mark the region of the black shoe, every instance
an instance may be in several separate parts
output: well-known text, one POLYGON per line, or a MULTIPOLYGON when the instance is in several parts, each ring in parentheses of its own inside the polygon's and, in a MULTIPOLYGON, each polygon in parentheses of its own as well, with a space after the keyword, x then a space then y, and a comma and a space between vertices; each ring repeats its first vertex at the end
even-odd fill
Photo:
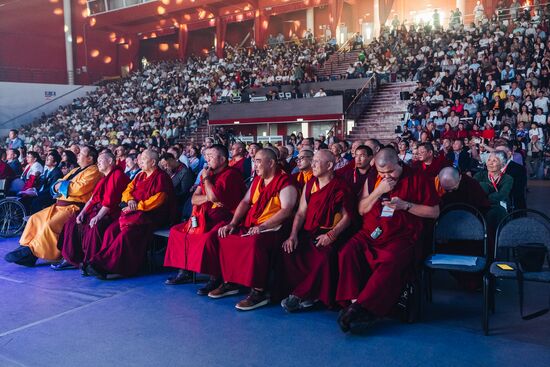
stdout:
POLYGON ((98 279, 105 280, 107 279, 107 274, 99 271, 92 266, 91 264, 88 264, 84 266, 83 271, 87 274, 85 275, 94 276, 98 278, 98 279))
POLYGON ((180 269, 177 274, 176 276, 168 278, 164 283, 166 284, 164 285, 177 285, 189 283, 191 280, 192 282, 192 276, 190 272, 186 270, 180 269))
POLYGON ((14 263, 25 266, 32 267, 35 265, 38 258, 34 255, 29 247, 25 246, 20 246, 16 249, 6 254, 4 258, 6 262, 14 263))
POLYGON ((353 303, 353 304, 346 308, 340 311, 337 321, 342 331, 345 333, 349 332, 353 326, 368 326, 373 323, 377 318, 357 303, 353 303))
POLYGON ((77 267, 67 261, 68 260, 62 259, 62 261, 56 264, 51 264, 51 269, 58 271, 62 270, 77 269, 77 267))
POLYGON ((221 284, 221 279, 217 278, 210 278, 206 285, 204 287, 200 288, 197 290, 197 294, 201 296, 206 296, 212 291, 219 287, 221 284))

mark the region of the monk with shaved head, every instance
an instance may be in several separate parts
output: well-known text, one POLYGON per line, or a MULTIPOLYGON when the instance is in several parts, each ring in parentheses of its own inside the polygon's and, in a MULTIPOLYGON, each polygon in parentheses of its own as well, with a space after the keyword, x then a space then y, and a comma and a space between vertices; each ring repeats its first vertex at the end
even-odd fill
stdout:
POLYGON ((287 237, 298 194, 291 177, 280 168, 276 149, 265 148, 257 152, 255 156, 255 163, 256 175, 248 191, 238 206, 229 224, 222 227, 218 230, 219 242, 219 252, 223 283, 207 295, 212 298, 218 298, 239 293, 240 285, 252 288, 247 298, 236 304, 236 308, 243 311, 251 310, 269 304, 269 299, 266 289, 274 255, 283 241, 287 237))
POLYGON ((367 178, 359 205, 359 212, 363 221, 362 228, 344 245, 339 254, 339 279, 336 298, 340 303, 349 305, 339 314, 338 323, 343 331, 347 332, 356 324, 373 322, 377 318, 386 316, 396 304, 403 288, 413 273, 416 252, 420 249, 417 244, 422 228, 423 218, 436 218, 439 214, 439 198, 436 193, 433 184, 429 182, 425 175, 418 175, 410 168, 401 164, 396 150, 384 147, 376 154, 374 161, 378 174, 372 190, 367 178))
POLYGON ((152 239, 153 232, 165 225, 169 224, 175 219, 176 211, 174 190, 170 176, 158 167, 159 155, 156 151, 149 149, 143 151, 139 158, 139 165, 142 171, 129 183, 122 195, 121 205, 123 208, 120 217, 108 227, 103 238, 101 249, 83 266, 84 275, 92 275, 105 280, 108 274, 112 273, 127 276, 135 275, 141 268, 145 260, 147 245, 152 239))
POLYGON ((354 213, 353 196, 345 181, 341 178, 334 176, 335 158, 329 150, 318 150, 312 160, 313 178, 308 181, 302 193, 298 211, 295 216, 290 236, 282 245, 283 250, 280 265, 276 274, 281 278, 279 283, 282 296, 290 295, 281 302, 282 307, 289 312, 294 312, 309 308, 318 300, 327 306, 333 306, 336 288, 337 270, 337 250, 345 237, 345 232, 351 223, 351 217, 354 213))
POLYGON ((444 167, 438 175, 439 185, 441 189, 438 193, 441 198, 441 202, 440 206, 442 210, 447 206, 453 204, 465 204, 473 206, 483 213, 487 211, 490 207, 490 203, 486 194, 477 180, 467 175, 462 175, 455 167, 444 167))

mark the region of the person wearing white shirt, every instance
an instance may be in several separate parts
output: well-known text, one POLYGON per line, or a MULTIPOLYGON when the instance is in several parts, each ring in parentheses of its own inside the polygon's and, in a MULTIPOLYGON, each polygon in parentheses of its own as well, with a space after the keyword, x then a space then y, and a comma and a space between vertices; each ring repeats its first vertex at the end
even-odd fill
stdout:
POLYGON ((321 87, 317 93, 315 93, 314 98, 322 97, 326 97, 327 96, 325 92, 321 87))
POLYGON ((534 102, 534 106, 537 108, 541 108, 544 114, 547 114, 548 112, 548 104, 549 100, 548 97, 544 96, 542 91, 539 91, 538 95, 538 99, 537 97, 534 102))

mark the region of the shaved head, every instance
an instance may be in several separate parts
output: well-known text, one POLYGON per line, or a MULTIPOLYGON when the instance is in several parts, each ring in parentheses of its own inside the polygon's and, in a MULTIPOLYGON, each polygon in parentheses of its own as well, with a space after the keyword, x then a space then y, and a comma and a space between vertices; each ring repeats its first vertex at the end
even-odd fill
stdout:
POLYGON ((393 149, 389 148, 385 148, 383 149, 382 149, 376 154, 375 159, 375 164, 380 167, 385 167, 389 165, 399 164, 399 158, 397 152, 393 149))
POLYGON ((336 159, 334 155, 330 150, 326 149, 322 149, 317 151, 314 155, 312 162, 312 167, 313 175, 318 178, 327 177, 332 177, 334 170, 336 159))
POLYGON ((260 154, 262 158, 266 158, 273 161, 277 161, 278 160, 278 156, 274 148, 268 147, 269 148, 264 148, 260 150, 256 153, 257 155, 260 154))
POLYGON ((456 168, 452 167, 444 167, 440 172, 438 176, 442 188, 447 191, 457 188, 460 182, 461 176, 459 172, 456 168))
POLYGON ((150 149, 147 149, 145 150, 141 153, 147 156, 147 158, 148 158, 152 160, 156 163, 160 162, 159 161, 159 156, 158 152, 155 151, 150 149))
POLYGON ((328 163, 330 162, 335 163, 335 159, 334 155, 330 150, 326 149, 322 149, 316 152, 315 155, 317 157, 322 161, 328 163))

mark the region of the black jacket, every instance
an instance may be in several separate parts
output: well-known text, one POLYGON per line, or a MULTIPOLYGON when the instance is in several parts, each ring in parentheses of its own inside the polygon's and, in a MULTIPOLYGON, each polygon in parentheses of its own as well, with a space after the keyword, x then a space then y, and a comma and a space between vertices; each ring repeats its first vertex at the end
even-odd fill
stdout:
POLYGON ((525 167, 513 161, 510 161, 507 166, 506 170, 506 174, 510 175, 513 179, 513 185, 511 193, 511 197, 513 205, 515 209, 526 209, 526 196, 527 176, 527 172, 525 167))

